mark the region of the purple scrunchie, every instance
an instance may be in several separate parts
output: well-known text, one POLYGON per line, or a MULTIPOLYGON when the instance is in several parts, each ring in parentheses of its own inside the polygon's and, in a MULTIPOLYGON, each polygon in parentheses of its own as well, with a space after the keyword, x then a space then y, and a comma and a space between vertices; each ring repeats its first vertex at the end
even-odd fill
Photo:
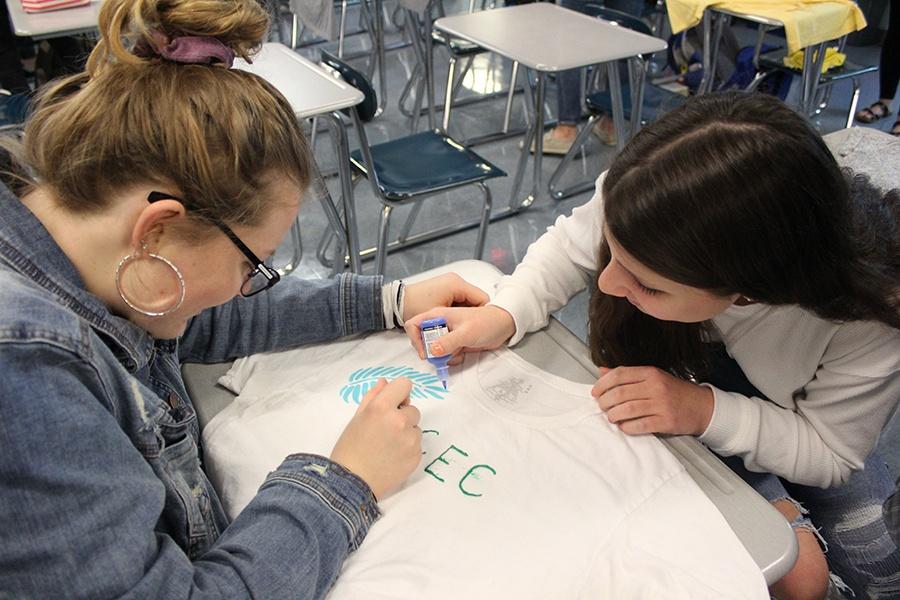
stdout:
POLYGON ((158 42, 165 42, 156 47, 142 39, 135 47, 135 55, 145 57, 156 55, 169 61, 186 64, 211 64, 220 63, 227 68, 232 67, 235 56, 234 52, 217 38, 205 36, 180 36, 168 41, 162 36, 155 36, 158 42))

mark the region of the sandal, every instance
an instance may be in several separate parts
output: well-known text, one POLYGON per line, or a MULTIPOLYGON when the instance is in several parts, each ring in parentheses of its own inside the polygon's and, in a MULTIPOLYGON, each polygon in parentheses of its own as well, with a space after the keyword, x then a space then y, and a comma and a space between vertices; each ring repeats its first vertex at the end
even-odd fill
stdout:
POLYGON ((893 125, 889 133, 893 136, 900 138, 900 120, 897 120, 893 125))
POLYGON ((872 123, 888 116, 892 114, 888 105, 879 100, 868 107, 862 109, 856 113, 855 117, 856 121, 866 124, 872 123), (879 111, 872 110, 878 106, 879 111))

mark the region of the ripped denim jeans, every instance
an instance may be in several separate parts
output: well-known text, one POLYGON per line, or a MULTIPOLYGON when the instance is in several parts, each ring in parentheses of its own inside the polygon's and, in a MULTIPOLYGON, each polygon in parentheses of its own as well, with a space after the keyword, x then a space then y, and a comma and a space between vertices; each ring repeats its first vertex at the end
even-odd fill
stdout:
POLYGON ((817 533, 831 571, 841 579, 835 584, 846 596, 858 600, 900 598, 900 550, 888 531, 882 512, 882 505, 893 490, 893 484, 884 462, 874 452, 866 461, 864 470, 855 472, 845 485, 826 489, 793 484, 774 475, 748 471, 738 457, 721 457, 724 463, 770 502, 785 498, 798 506, 801 514, 790 524, 794 528, 807 528, 817 533))
MULTIPOLYGON (((900 598, 900 549, 888 530, 883 513, 882 506, 895 489, 886 465, 875 451, 866 459, 864 470, 853 473, 846 484, 826 489, 794 484, 772 474, 747 471, 739 457, 720 457, 725 464, 770 502, 785 498, 799 507, 801 515, 791 524, 793 528, 807 528, 817 533, 831 571, 840 581, 832 580, 846 597, 856 600, 883 600, 900 598)), ((704 379, 724 390, 764 397, 746 378, 735 361, 723 352, 717 354, 713 376, 704 379)))

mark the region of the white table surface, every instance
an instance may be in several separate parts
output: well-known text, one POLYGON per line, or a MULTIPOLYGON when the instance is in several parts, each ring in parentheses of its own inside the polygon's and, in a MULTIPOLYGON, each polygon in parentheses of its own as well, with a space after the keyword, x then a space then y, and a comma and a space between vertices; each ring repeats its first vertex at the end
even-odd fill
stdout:
POLYGON ((251 72, 262 77, 270 83, 286 97, 298 118, 310 117, 353 106, 363 101, 364 97, 362 92, 330 74, 319 66, 301 56, 283 44, 277 43, 266 43, 250 64, 240 58, 235 59, 234 68, 251 72))
POLYGON ((64 36, 97 30, 98 15, 103 2, 97 0, 86 6, 39 13, 26 13, 18 0, 6 0, 15 35, 22 37, 29 37, 40 39, 64 36))
POLYGON ((656 52, 667 48, 664 40, 649 36, 552 4, 541 2, 439 18, 434 24, 436 28, 454 37, 465 39, 496 53, 516 61, 529 68, 545 72, 556 72, 616 60, 629 58, 640 54, 656 52))

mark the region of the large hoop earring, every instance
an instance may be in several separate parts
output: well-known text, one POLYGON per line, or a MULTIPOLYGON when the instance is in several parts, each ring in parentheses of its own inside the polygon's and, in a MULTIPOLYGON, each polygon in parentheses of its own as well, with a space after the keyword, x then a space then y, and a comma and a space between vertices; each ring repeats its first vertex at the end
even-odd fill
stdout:
POLYGON ((130 308, 143 315, 151 317, 161 317, 169 314, 181 307, 185 297, 185 282, 182 274, 176 265, 167 258, 148 251, 145 243, 142 241, 140 250, 132 253, 124 258, 118 263, 115 274, 115 286, 120 297, 130 308), (179 283, 179 292, 177 301, 171 306, 161 311, 150 310, 143 308, 127 297, 122 285, 122 271, 130 264, 144 257, 160 261, 173 271, 179 283))

